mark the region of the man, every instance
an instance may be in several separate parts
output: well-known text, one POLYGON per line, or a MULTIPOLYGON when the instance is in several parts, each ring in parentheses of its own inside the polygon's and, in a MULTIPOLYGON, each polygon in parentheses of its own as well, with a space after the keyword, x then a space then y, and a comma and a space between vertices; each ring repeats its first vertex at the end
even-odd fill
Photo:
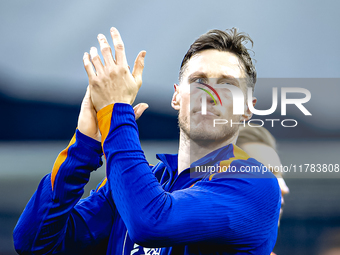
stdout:
MULTIPOLYGON (((248 120, 252 116, 248 108, 242 116, 232 116, 232 100, 228 91, 220 91, 221 105, 213 104, 211 98, 207 98, 208 114, 203 117, 199 111, 202 90, 190 91, 191 84, 209 86, 227 82, 244 90, 247 84, 253 86, 257 77, 246 48, 242 43, 250 38, 233 29, 226 32, 217 30, 209 31, 194 42, 183 60, 180 73, 180 85, 176 85, 172 103, 173 108, 179 111, 180 142, 178 155, 158 154, 160 163, 150 168, 140 147, 134 111, 131 106, 141 85, 145 51, 139 52, 132 73, 130 73, 124 50, 124 45, 117 29, 111 28, 115 52, 114 60, 107 39, 102 35, 98 36, 104 63, 100 59, 96 48, 91 48, 90 54, 84 54, 84 65, 89 77, 89 90, 79 118, 89 115, 86 121, 79 120, 78 130, 67 148, 58 156, 51 173, 44 178, 22 214, 14 231, 14 240, 17 251, 24 254, 46 254, 50 253, 87 254, 270 254, 275 244, 280 206, 280 190, 276 179, 270 172, 258 173, 240 171, 241 166, 253 166, 261 168, 261 164, 233 145, 237 138, 238 128, 219 127, 211 129, 212 116, 230 118, 234 121, 248 120), (101 165, 102 148, 107 164, 107 177, 89 197, 79 201, 91 172, 101 165), (238 170, 233 172, 202 173, 194 178, 190 178, 190 168, 203 165, 230 166, 238 170), (98 136, 98 126, 101 134, 101 144, 95 140, 98 136)), ((140 113, 144 106, 139 106, 140 113)))

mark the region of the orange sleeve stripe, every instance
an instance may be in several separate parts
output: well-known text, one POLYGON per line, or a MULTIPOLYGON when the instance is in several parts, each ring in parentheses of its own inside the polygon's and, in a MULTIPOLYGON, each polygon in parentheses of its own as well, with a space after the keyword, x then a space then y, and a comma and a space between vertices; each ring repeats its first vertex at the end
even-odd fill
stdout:
MULTIPOLYGON (((249 155, 237 146, 235 145, 233 145, 233 151, 234 157, 230 158, 231 159, 221 161, 219 165, 220 165, 221 168, 224 167, 228 168, 233 161, 238 160, 246 160, 250 158, 249 155)), ((215 174, 213 174, 209 176, 209 182, 212 179, 215 174)))
POLYGON ((193 187, 196 183, 196 182, 192 184, 189 188, 193 187))
POLYGON ((68 150, 70 146, 71 146, 75 143, 76 139, 76 136, 75 133, 71 140, 68 146, 61 152, 60 153, 57 158, 53 166, 51 176, 51 182, 52 190, 54 189, 54 185, 56 176, 59 170, 61 165, 63 164, 66 159, 68 154, 68 150))
POLYGON ((97 188, 96 192, 98 192, 104 185, 105 187, 105 185, 107 182, 107 176, 102 182, 98 188, 97 188))
POLYGON ((105 107, 99 111, 97 112, 97 116, 99 128, 101 133, 102 141, 101 139, 102 144, 102 146, 105 140, 108 135, 110 129, 112 114, 114 104, 112 104, 105 107))

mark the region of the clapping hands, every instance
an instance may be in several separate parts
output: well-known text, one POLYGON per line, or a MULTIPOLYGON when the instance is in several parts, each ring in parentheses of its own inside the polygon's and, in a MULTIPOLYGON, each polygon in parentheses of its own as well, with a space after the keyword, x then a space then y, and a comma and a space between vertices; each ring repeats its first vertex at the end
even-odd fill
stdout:
MULTIPOLYGON (((127 63, 123 42, 117 28, 111 28, 110 32, 112 37, 115 51, 115 59, 113 58, 112 51, 104 35, 100 34, 98 36, 101 51, 104 61, 104 65, 102 62, 95 47, 91 47, 90 54, 85 53, 83 59, 84 66, 89 79, 89 85, 81 106, 81 109, 78 120, 78 128, 80 132, 96 140, 100 141, 100 134, 96 114, 100 110, 106 106, 115 103, 122 103, 133 104, 139 89, 142 84, 142 75, 144 67, 144 60, 146 52, 142 50, 137 56, 134 65, 132 74, 127 63)), ((137 120, 148 107, 144 102, 133 107, 137 120)))

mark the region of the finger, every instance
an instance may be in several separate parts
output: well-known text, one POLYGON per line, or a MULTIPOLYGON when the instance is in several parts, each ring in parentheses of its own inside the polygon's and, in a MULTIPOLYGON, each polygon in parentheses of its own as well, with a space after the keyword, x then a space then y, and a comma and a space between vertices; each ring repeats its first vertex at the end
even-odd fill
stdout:
POLYGON ((113 58, 111 48, 108 43, 106 38, 103 34, 99 34, 97 38, 100 45, 101 52, 104 60, 105 66, 112 66, 115 64, 113 58))
POLYGON ((135 113, 135 118, 136 120, 139 119, 139 118, 149 106, 149 105, 145 103, 141 103, 137 105, 133 108, 135 113))
POLYGON ((93 47, 91 47, 90 52, 92 62, 95 69, 97 73, 103 73, 104 71, 103 65, 100 58, 98 54, 97 48, 93 47))
POLYGON ((134 66, 132 73, 133 77, 134 77, 136 82, 139 86, 140 87, 142 83, 142 75, 144 67, 144 62, 146 53, 145 51, 141 51, 138 55, 135 61, 134 66))
POLYGON ((127 62, 125 52, 124 44, 120 35, 120 34, 116 28, 112 27, 110 30, 111 36, 113 41, 115 52, 115 59, 117 64, 120 65, 127 65, 127 62))
POLYGON ((83 63, 86 71, 89 78, 89 80, 93 79, 94 76, 96 76, 95 72, 94 72, 92 64, 90 60, 90 55, 86 52, 85 51, 83 58, 83 63))

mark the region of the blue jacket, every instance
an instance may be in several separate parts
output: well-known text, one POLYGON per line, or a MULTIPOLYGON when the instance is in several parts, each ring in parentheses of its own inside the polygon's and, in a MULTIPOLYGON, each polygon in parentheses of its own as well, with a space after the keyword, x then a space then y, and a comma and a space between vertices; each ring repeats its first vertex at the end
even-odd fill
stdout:
POLYGON ((155 166, 149 166, 139 144, 138 131, 132 107, 126 104, 117 104, 106 107, 97 113, 102 137, 102 144, 84 135, 77 130, 68 147, 59 154, 51 173, 45 176, 40 183, 37 190, 25 208, 15 228, 13 236, 16 250, 20 254, 120 254, 128 255, 137 254, 270 254, 276 242, 280 204, 280 190, 276 179, 272 173, 263 170, 263 165, 232 144, 214 151, 192 164, 191 169, 186 169, 178 175, 177 164, 177 155, 158 154, 159 163, 155 166), (80 200, 91 172, 101 166, 103 152, 107 162, 107 176, 87 198, 80 200))

